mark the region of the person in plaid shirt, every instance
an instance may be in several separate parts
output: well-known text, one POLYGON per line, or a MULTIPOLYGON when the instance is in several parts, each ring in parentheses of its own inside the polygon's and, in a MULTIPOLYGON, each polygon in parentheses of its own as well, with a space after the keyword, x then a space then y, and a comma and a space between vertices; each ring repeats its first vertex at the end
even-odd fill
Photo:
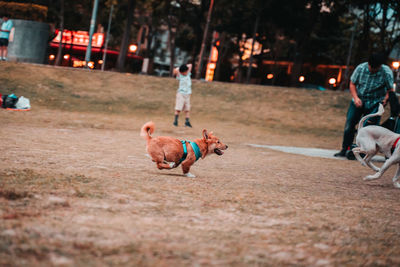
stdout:
MULTIPOLYGON (((386 104, 388 97, 388 93, 393 90, 393 73, 389 66, 383 64, 385 60, 382 54, 377 53, 375 54, 371 54, 367 62, 362 63, 356 67, 350 79, 350 91, 352 98, 347 113, 342 145, 342 149, 333 156, 340 157, 346 157, 346 152, 351 149, 355 133, 355 128, 362 116, 377 112, 380 103, 386 104)), ((365 124, 369 124, 378 125, 381 117, 377 116, 366 121, 365 124)))

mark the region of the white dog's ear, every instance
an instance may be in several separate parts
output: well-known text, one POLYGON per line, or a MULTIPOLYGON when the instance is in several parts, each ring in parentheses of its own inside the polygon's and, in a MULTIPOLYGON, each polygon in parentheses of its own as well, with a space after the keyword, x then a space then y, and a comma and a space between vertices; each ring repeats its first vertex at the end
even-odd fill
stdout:
POLYGON ((203 136, 204 140, 207 140, 209 138, 208 133, 206 129, 203 129, 203 136))

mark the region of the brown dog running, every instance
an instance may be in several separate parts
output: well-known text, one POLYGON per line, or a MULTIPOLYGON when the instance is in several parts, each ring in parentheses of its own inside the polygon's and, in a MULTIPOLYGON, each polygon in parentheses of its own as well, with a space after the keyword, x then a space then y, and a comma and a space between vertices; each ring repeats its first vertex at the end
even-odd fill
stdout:
POLYGON ((186 177, 194 178, 196 176, 189 172, 190 168, 200 157, 203 159, 209 154, 214 153, 218 155, 223 155, 223 150, 227 150, 228 146, 224 144, 215 136, 211 132, 209 133, 204 129, 202 139, 195 139, 194 142, 186 141, 181 141, 172 137, 163 136, 152 138, 151 136, 154 132, 155 126, 153 122, 147 122, 142 126, 140 135, 147 140, 147 151, 154 162, 156 162, 158 169, 170 169, 175 168, 182 164, 182 168, 183 172, 186 177))

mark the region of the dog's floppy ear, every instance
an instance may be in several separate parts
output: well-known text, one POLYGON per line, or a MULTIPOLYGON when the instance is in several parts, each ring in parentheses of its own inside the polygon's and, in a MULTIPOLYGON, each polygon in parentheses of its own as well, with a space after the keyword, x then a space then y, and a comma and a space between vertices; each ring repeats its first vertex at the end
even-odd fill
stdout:
POLYGON ((210 137, 209 136, 208 133, 206 129, 203 129, 203 139, 206 140, 210 137))

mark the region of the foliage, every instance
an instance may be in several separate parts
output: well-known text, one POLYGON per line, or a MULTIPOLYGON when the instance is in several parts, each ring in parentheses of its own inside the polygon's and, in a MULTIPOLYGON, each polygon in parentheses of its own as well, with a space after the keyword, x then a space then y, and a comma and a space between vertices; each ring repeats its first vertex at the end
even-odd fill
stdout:
POLYGON ((48 9, 46 6, 35 4, 30 3, 26 3, 8 2, 0 1, 0 14, 7 14, 13 19, 17 19, 30 20, 42 22, 46 20, 48 9))
MULTIPOLYGON (((251 39, 254 31, 256 18, 260 19, 255 38, 262 46, 263 53, 255 57, 255 63, 260 65, 262 60, 287 61, 295 62, 299 67, 304 62, 312 65, 325 64, 345 65, 348 61, 350 40, 353 32, 355 35, 350 64, 355 65, 362 61, 373 51, 379 50, 388 53, 400 42, 400 2, 396 0, 250 0, 217 0, 214 4, 209 32, 205 45, 206 57, 211 45, 212 32, 216 31, 225 39, 219 48, 220 60, 219 64, 224 64, 223 69, 227 72, 221 76, 228 77, 237 65, 245 71, 246 62, 241 62, 242 42, 251 39)), ((111 4, 115 4, 112 16, 111 31, 109 48, 119 50, 124 32, 129 31, 129 43, 137 42, 139 30, 144 27, 148 29, 145 36, 147 47, 142 47, 140 54, 151 58, 158 43, 153 40, 159 32, 170 31, 169 49, 173 45, 191 53, 193 60, 197 59, 200 49, 210 0, 136 0, 132 25, 125 26, 128 15, 128 0, 99 0, 98 23, 106 29, 111 4)), ((65 6, 65 28, 75 30, 88 30, 93 4, 93 0, 69 0, 65 6)), ((59 19, 59 1, 41 0, 36 2, 48 8, 45 20, 58 26, 59 19)), ((30 0, 14 0, 28 6, 33 6, 30 0)))

